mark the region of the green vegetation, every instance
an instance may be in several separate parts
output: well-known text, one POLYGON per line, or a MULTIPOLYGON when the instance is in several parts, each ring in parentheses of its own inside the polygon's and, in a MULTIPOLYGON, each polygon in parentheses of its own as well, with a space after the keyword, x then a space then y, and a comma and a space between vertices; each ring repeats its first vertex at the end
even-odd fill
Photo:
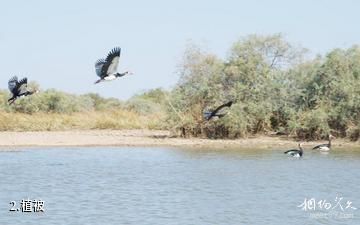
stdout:
POLYGON ((353 140, 358 140, 360 131, 360 47, 356 46, 346 49, 335 49, 323 57, 319 56, 310 60, 305 60, 306 49, 295 47, 285 41, 281 35, 263 36, 251 35, 236 42, 232 47, 227 58, 223 60, 194 46, 190 46, 185 53, 180 70, 180 79, 177 85, 171 93, 171 102, 175 109, 169 109, 169 124, 182 130, 182 135, 202 136, 214 138, 221 137, 231 138, 242 137, 252 134, 276 132, 281 132, 307 139, 315 139, 324 138, 330 132, 339 137, 349 137, 353 140), (202 113, 205 107, 214 107, 229 100, 236 101, 229 114, 222 119, 204 122, 202 118, 202 113))
POLYGON ((96 94, 73 95, 54 90, 47 90, 27 98, 21 99, 11 106, 7 106, 8 91, 0 91, 0 130, 53 130, 76 129, 125 129, 129 128, 168 129, 184 136, 197 136, 213 138, 231 138, 244 137, 254 134, 267 134, 277 132, 285 133, 304 139, 324 139, 329 132, 339 137, 346 137, 356 141, 360 135, 360 46, 354 46, 348 49, 335 49, 324 56, 318 56, 313 59, 306 59, 306 49, 291 45, 280 34, 266 36, 251 35, 241 39, 232 45, 226 59, 222 59, 196 46, 188 46, 179 68, 179 80, 176 86, 169 92, 159 89, 151 90, 137 95, 124 102, 112 98, 106 99, 96 94), (219 120, 204 121, 203 114, 205 109, 213 108, 230 100, 235 101, 227 116, 219 120))
POLYGON ((113 98, 103 98, 97 94, 74 95, 54 90, 47 90, 26 98, 18 99, 15 104, 10 106, 7 104, 8 92, 4 91, 0 91, 0 131, 30 131, 82 129, 164 129, 163 121, 165 121, 165 111, 158 107, 158 101, 148 97, 148 95, 155 91, 150 91, 141 95, 135 96, 127 102, 123 102, 113 98))

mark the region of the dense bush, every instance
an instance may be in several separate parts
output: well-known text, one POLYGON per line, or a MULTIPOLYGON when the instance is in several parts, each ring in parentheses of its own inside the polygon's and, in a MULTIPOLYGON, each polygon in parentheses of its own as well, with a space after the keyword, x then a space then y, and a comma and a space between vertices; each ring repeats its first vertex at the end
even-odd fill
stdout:
POLYGON ((324 57, 319 56, 310 60, 304 60, 306 49, 295 47, 285 41, 281 35, 261 36, 251 35, 236 42, 231 48, 227 59, 223 60, 194 46, 190 46, 186 51, 179 71, 181 79, 171 93, 171 102, 173 107, 168 107, 169 114, 168 119, 170 125, 186 136, 226 137, 230 138, 259 133, 281 132, 307 139, 317 139, 325 137, 330 132, 341 137, 350 136, 354 141, 359 135, 360 111, 360 49, 357 45, 347 50, 337 49, 333 50, 324 57), (229 100, 236 101, 228 115, 221 120, 205 121, 202 116, 203 112, 209 107, 213 108, 229 100))

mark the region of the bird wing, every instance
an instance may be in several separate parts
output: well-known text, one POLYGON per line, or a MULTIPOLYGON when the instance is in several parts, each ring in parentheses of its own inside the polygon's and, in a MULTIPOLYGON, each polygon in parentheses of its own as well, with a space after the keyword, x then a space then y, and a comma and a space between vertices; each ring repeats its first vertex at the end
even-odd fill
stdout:
POLYGON ((95 65, 95 69, 97 76, 102 77, 102 69, 105 63, 105 60, 103 59, 98 59, 100 60, 96 61, 95 65))
POLYGON ((21 95, 25 93, 26 91, 27 93, 27 79, 26 77, 24 78, 18 82, 17 87, 18 92, 19 90, 19 95, 21 95))
POLYGON ((116 73, 119 62, 121 50, 121 48, 117 47, 113 49, 109 52, 109 53, 105 60, 105 63, 102 68, 102 74, 106 75, 110 75, 116 73))
POLYGON ((213 111, 215 114, 223 108, 226 107, 231 107, 231 106, 233 102, 231 101, 230 101, 226 103, 222 105, 221 105, 218 107, 213 111))
POLYGON ((319 145, 318 145, 312 148, 314 149, 312 150, 319 149, 322 147, 329 147, 329 145, 327 144, 321 144, 319 145))
POLYGON ((226 103, 222 105, 221 105, 214 110, 209 117, 212 118, 210 117, 216 116, 217 112, 219 112, 222 108, 227 107, 231 107, 231 106, 233 102, 234 101, 230 101, 226 103))
POLYGON ((16 93, 17 88, 16 88, 18 84, 18 80, 17 76, 15 76, 11 78, 8 82, 8 87, 10 91, 10 92, 14 94, 15 91, 16 93))

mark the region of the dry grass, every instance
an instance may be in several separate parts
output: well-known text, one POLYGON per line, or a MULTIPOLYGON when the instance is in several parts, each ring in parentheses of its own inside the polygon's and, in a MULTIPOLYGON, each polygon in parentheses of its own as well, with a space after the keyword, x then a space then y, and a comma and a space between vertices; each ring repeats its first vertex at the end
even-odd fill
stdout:
POLYGON ((75 129, 79 130, 100 129, 162 129, 164 126, 164 114, 152 114, 144 116, 131 111, 121 110, 116 110, 112 111, 98 111, 77 113, 67 114, 45 113, 26 114, 20 113, 8 113, 0 112, 0 131, 51 131, 70 130, 75 129))

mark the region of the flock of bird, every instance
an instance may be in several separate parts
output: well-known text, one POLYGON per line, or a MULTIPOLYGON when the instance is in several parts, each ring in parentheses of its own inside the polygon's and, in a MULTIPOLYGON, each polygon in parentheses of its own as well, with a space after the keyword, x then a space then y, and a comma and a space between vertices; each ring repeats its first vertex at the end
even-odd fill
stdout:
MULTIPOLYGON (((233 101, 229 101, 229 102, 223 104, 217 107, 216 109, 204 112, 204 118, 207 122, 213 118, 222 118, 228 113, 224 112, 224 108, 229 108, 233 105, 233 101)), ((299 158, 303 156, 304 152, 302 147, 302 143, 298 143, 298 149, 291 149, 284 152, 284 154, 286 154, 292 157, 299 158)), ((330 134, 328 136, 328 143, 318 145, 312 148, 314 150, 318 150, 321 152, 327 152, 331 150, 331 140, 335 137, 330 134)))
MULTIPOLYGON (((328 136, 328 143, 318 145, 312 148, 312 150, 318 150, 322 152, 327 152, 331 150, 331 140, 335 137, 330 134, 328 136)), ((299 143, 298 146, 299 149, 291 149, 284 152, 284 154, 286 154, 292 157, 294 157, 298 158, 303 156, 303 152, 302 143, 299 143)))
MULTIPOLYGON (((117 68, 120 60, 121 48, 115 47, 110 51, 105 59, 100 59, 96 61, 95 65, 95 69, 96 75, 100 78, 94 83, 96 84, 105 81, 111 81, 123 76, 134 74, 131 72, 127 71, 123 73, 118 73, 117 68)), ((17 76, 13 76, 8 82, 8 87, 12 95, 8 100, 8 102, 11 106, 19 97, 31 95, 38 92, 38 90, 30 90, 28 87, 28 81, 26 77, 20 80, 19 80, 17 76)))
MULTIPOLYGON (((223 109, 227 107, 228 108, 232 107, 233 101, 230 101, 217 107, 216 109, 204 112, 204 118, 207 122, 213 118, 220 118, 224 117, 227 113, 226 110, 224 113, 223 109)), ((304 152, 302 147, 302 143, 298 143, 298 149, 291 149, 284 152, 284 154, 286 154, 292 157, 299 158, 303 156, 304 152)), ((331 140, 335 137, 330 134, 328 136, 328 143, 318 145, 312 148, 312 150, 318 150, 321 152, 327 152, 331 150, 331 140)))
MULTIPOLYGON (((95 66, 95 70, 96 74, 100 79, 94 82, 97 84, 104 81, 111 81, 123 76, 133 74, 132 72, 126 71, 122 73, 118 73, 117 70, 120 58, 121 48, 115 47, 110 51, 105 59, 100 59, 96 61, 95 66)), ((8 87, 12 95, 8 100, 9 105, 13 104, 19 97, 31 95, 38 92, 38 90, 29 90, 28 85, 28 81, 26 77, 20 80, 15 76, 8 81, 8 87)), ((233 101, 229 101, 219 106, 213 110, 204 111, 203 116, 206 121, 208 121, 214 118, 222 118, 228 113, 224 112, 224 108, 229 108, 233 105, 233 101)), ((289 149, 283 153, 293 157, 303 157, 303 152, 302 143, 298 143, 298 149, 289 149)), ((335 137, 331 135, 328 136, 329 139, 328 143, 319 145, 314 147, 313 150, 330 151, 331 147, 331 139, 335 137)))

